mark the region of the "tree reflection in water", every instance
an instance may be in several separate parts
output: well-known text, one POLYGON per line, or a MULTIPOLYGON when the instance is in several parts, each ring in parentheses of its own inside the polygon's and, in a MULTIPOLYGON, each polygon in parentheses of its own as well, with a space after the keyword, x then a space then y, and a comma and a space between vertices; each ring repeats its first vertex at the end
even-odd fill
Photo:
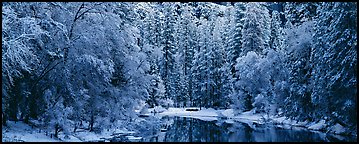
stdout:
POLYGON ((153 135, 148 135, 144 136, 144 141, 155 142, 313 142, 336 141, 356 141, 356 138, 333 135, 320 132, 312 132, 307 130, 293 129, 283 129, 276 127, 272 125, 260 125, 251 123, 247 123, 235 122, 233 124, 227 123, 220 119, 215 121, 205 121, 193 118, 185 117, 166 117, 161 118, 161 126, 153 126, 156 127, 160 127, 160 129, 151 129, 153 135), (160 132, 162 128, 164 131, 160 132))

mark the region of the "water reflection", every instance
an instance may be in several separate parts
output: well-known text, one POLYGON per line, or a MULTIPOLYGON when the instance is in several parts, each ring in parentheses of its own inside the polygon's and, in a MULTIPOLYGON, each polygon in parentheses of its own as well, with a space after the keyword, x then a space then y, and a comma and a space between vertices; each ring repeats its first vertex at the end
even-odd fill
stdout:
POLYGON ((224 120, 209 121, 205 121, 193 118, 179 117, 163 117, 161 120, 161 124, 155 128, 151 129, 151 134, 148 136, 149 132, 146 132, 146 135, 143 135, 143 141, 156 142, 313 142, 336 141, 356 141, 356 138, 339 136, 317 132, 313 132, 305 130, 301 130, 291 129, 293 130, 283 129, 269 125, 259 125, 251 123, 247 123, 235 122, 233 124, 224 122, 224 120))

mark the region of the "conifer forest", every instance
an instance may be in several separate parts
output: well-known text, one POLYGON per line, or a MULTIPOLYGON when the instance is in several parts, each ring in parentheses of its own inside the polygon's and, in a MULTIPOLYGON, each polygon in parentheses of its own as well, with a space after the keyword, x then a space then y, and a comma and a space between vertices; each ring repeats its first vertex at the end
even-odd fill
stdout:
POLYGON ((150 142, 163 141, 181 142, 266 141, 297 141, 357 141, 357 2, 2 2, 2 142, 13 141, 136 141, 150 142))

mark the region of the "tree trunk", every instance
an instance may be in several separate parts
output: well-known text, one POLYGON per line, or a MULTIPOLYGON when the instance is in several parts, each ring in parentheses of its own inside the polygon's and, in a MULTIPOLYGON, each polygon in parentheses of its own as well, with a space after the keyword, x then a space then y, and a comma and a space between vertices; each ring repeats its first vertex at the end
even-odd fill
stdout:
POLYGON ((57 138, 58 138, 59 124, 56 124, 55 127, 55 132, 54 136, 57 138))
POLYGON ((90 131, 93 131, 94 119, 94 115, 92 113, 89 125, 90 127, 90 131))
POLYGON ((24 123, 29 124, 29 115, 28 114, 25 116, 24 123))
POLYGON ((6 123, 7 119, 6 115, 2 112, 2 125, 5 126, 6 126, 6 123))
POLYGON ((75 123, 74 130, 74 134, 76 132, 77 128, 77 123, 75 123))

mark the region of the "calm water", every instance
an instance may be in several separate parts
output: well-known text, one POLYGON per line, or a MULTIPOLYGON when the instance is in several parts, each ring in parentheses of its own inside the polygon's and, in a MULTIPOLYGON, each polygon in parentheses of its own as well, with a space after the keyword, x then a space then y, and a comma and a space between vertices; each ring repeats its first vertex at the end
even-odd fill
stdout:
POLYGON ((355 137, 346 137, 337 135, 327 134, 319 132, 313 132, 303 129, 283 129, 272 125, 261 125, 242 123, 243 122, 226 123, 225 120, 205 121, 193 118, 177 117, 164 117, 161 119, 161 123, 159 127, 151 129, 143 134, 140 134, 145 142, 306 142, 351 141, 357 141, 355 137))

